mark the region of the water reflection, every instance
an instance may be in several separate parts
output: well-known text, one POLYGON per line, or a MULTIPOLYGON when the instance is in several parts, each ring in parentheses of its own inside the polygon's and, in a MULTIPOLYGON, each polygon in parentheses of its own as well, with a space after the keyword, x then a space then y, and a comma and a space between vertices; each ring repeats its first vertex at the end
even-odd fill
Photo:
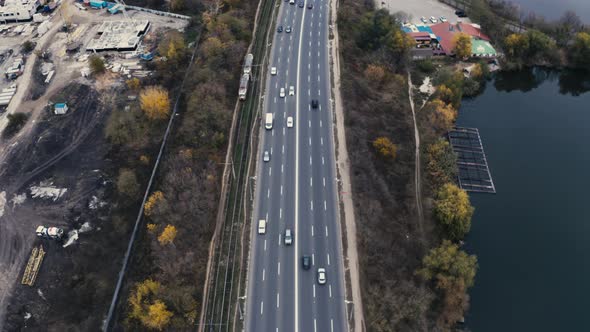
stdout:
POLYGON ((527 92, 537 88, 546 80, 553 81, 558 81, 559 89, 559 94, 577 96, 590 91, 590 72, 579 70, 571 70, 571 69, 559 71, 536 67, 529 69, 524 69, 519 71, 503 72, 497 73, 494 82, 494 87, 499 91, 505 92, 518 91, 527 92))

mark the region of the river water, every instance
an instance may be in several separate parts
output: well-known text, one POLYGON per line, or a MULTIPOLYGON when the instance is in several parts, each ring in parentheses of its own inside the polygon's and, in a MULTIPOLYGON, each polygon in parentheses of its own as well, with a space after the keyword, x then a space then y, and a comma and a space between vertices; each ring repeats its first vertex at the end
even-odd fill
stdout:
POLYGON ((465 100, 460 110, 458 125, 479 128, 497 194, 470 194, 475 209, 471 231, 466 240, 466 250, 478 256, 479 268, 474 288, 470 291, 472 307, 466 318, 468 327, 474 332, 521 331, 590 331, 590 206, 590 92, 590 77, 571 72, 561 73, 537 69, 530 71, 498 75, 494 82, 489 82, 483 94, 471 100, 465 100))
POLYGON ((560 18, 566 10, 570 10, 574 12, 579 16, 581 20, 587 24, 590 24, 590 0, 511 0, 511 2, 520 5, 522 10, 526 12, 534 12, 538 15, 540 15, 550 20, 555 20, 560 18))

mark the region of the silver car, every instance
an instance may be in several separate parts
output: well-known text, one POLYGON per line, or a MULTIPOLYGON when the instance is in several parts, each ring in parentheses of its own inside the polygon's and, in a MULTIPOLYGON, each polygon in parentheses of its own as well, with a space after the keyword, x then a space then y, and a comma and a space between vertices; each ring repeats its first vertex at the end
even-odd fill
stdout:
POLYGON ((264 162, 269 162, 270 160, 270 155, 268 151, 264 151, 264 153, 263 158, 264 162))
POLYGON ((285 245, 291 245, 292 243, 293 237, 291 229, 286 229, 285 232, 285 240, 284 238, 285 245))

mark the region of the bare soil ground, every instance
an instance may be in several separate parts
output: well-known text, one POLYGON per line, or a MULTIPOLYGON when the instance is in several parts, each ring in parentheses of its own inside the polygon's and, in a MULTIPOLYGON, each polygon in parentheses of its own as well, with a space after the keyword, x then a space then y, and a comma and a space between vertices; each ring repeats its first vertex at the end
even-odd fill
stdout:
POLYGON ((26 199, 19 205, 9 201, 0 225, 0 272, 3 292, 0 298, 1 308, 6 308, 3 330, 20 330, 26 327, 35 330, 95 330, 101 320, 112 290, 111 280, 117 274, 111 263, 114 252, 119 254, 121 245, 115 240, 126 227, 116 230, 108 218, 110 206, 107 202, 112 185, 109 179, 111 163, 107 158, 108 148, 103 136, 103 123, 109 111, 101 106, 98 93, 89 86, 74 83, 60 93, 68 96, 69 113, 58 117, 47 110, 42 111, 34 128, 11 149, 0 172, 0 191, 5 191, 8 201, 18 196, 26 199), (24 286, 19 282, 32 246, 42 244, 47 252, 34 287, 24 286), (52 225, 63 227, 67 231, 80 230, 78 241, 64 248, 63 243, 35 238, 34 230, 37 225, 52 225), (60 198, 33 198, 30 187, 42 183, 53 183, 54 187, 68 189, 60 198), (11 290, 15 293, 8 301, 11 290))

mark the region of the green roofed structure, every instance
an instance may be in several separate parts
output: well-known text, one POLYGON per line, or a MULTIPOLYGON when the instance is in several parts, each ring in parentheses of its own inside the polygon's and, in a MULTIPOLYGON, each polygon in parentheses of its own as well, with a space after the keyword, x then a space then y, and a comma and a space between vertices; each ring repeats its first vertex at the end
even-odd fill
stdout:
POLYGON ((497 52, 494 48, 489 42, 484 40, 478 39, 472 37, 471 39, 472 43, 472 48, 471 52, 473 57, 487 57, 494 58, 497 56, 497 52))

